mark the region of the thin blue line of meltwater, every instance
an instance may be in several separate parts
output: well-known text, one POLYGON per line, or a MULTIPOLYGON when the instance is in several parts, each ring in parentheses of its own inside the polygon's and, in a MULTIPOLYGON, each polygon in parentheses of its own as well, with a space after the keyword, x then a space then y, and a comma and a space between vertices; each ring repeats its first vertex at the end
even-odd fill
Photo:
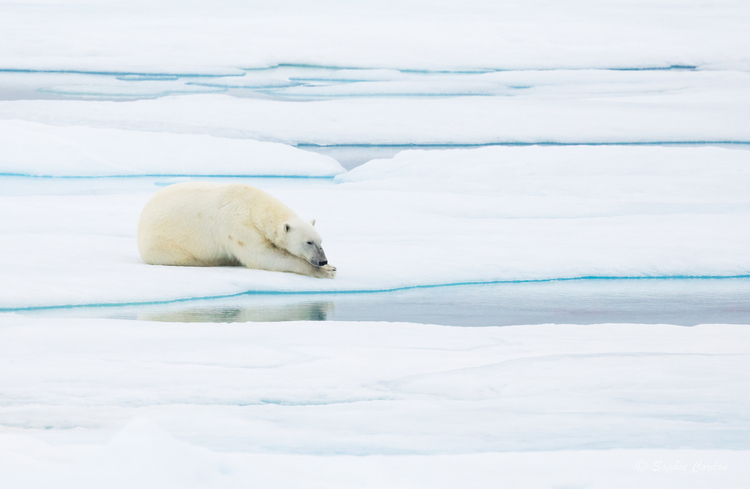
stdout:
POLYGON ((248 295, 343 295, 384 293, 408 290, 466 286, 505 284, 540 283, 576 281, 653 280, 713 280, 750 278, 750 274, 725 276, 703 275, 696 276, 684 275, 650 276, 586 276, 561 278, 506 280, 459 282, 450 283, 417 285, 380 289, 321 291, 290 291, 252 290, 223 295, 185 298, 155 301, 111 303, 76 304, 41 306, 11 307, 0 308, 0 312, 29 311, 63 309, 121 307, 156 305, 223 299, 248 295))

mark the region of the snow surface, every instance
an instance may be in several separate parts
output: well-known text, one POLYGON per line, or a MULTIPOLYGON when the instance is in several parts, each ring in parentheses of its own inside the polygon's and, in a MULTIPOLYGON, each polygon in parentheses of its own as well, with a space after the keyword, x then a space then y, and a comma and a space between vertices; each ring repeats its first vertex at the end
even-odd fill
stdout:
MULTIPOLYGON (((43 191, 0 197, 0 225, 7 238, 0 243, 0 306, 4 309, 91 304, 144 302, 227 295, 251 291, 295 292, 377 290, 453 283, 551 279, 590 276, 619 277, 678 276, 733 276, 750 274, 750 193, 750 151, 712 147, 493 147, 470 150, 432 151, 404 151, 391 160, 374 160, 329 182, 287 185, 285 180, 260 180, 252 183, 269 191, 305 218, 315 218, 329 260, 340 270, 334 281, 235 267, 195 268, 144 265, 137 252, 136 231, 140 211, 159 186, 111 187, 69 196, 43 191)), ((153 181, 161 186, 175 180, 153 181)))
POLYGON ((220 138, 204 135, 188 135, 68 126, 60 127, 20 121, 0 121, 0 146, 4 149, 0 158, 0 174, 43 176, 95 176, 166 175, 238 175, 301 176, 332 176, 345 170, 332 158, 276 143, 220 138))
POLYGON ((0 316, 0 391, 3 431, 0 435, 0 483, 5 487, 237 487, 250 483, 280 487, 309 487, 316 484, 337 487, 454 487, 458 482, 475 487, 496 487, 501 481, 514 487, 598 486, 603 487, 742 487, 748 478, 750 379, 747 369, 750 333, 746 325, 706 325, 691 327, 622 324, 463 328, 397 323, 325 322, 218 324, 188 324, 76 319, 34 319, 8 314, 0 316), (688 468, 666 472, 658 468, 680 462, 688 468), (697 462, 725 468, 692 471, 697 462))

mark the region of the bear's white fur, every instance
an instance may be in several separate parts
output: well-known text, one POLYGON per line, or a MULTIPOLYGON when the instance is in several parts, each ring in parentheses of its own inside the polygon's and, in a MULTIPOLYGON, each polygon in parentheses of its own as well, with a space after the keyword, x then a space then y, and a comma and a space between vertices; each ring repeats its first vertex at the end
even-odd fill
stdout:
POLYGON ((336 269, 328 264, 321 246, 321 239, 313 226, 315 221, 305 222, 290 209, 274 197, 256 188, 242 184, 219 184, 200 182, 188 182, 169 186, 156 193, 146 205, 140 217, 138 232, 138 245, 141 256, 148 264, 195 266, 243 265, 249 268, 296 273, 321 278, 334 278, 336 269))

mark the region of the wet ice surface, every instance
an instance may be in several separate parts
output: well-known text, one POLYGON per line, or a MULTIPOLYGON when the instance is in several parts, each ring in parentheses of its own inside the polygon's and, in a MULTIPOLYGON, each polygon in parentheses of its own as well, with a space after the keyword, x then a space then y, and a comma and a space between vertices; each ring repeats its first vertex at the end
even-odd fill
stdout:
MULTIPOLYGON (((415 144, 406 146, 402 145, 345 145, 326 146, 310 145, 300 145, 298 148, 332 157, 340 163, 344 169, 350 170, 367 162, 374 159, 384 159, 391 158, 402 151, 409 150, 423 150, 427 151, 461 149, 470 149, 484 146, 480 145, 423 145, 415 144)), ((719 147, 727 149, 750 151, 750 144, 738 143, 686 143, 682 144, 658 143, 643 143, 644 146, 657 145, 663 147, 719 147)), ((532 144, 520 143, 508 143, 507 146, 528 146, 532 144)), ((629 144, 613 144, 622 147, 633 146, 629 144)))
POLYGON ((600 95, 651 94, 701 88, 740 88, 747 78, 742 71, 700 71, 694 66, 663 67, 645 71, 636 69, 475 70, 459 71, 379 69, 293 65, 281 65, 266 68, 250 69, 230 75, 218 75, 44 71, 0 70, 0 100, 49 99, 70 99, 128 101, 175 95, 223 93, 237 97, 295 101, 336 98, 413 97, 504 96, 543 96, 600 95))
POLYGON ((330 294, 278 295, 250 294, 223 299, 191 301, 137 306, 89 307, 28 311, 20 313, 36 317, 105 318, 168 322, 214 322, 218 323, 296 321, 379 321, 420 323, 472 327, 556 323, 580 324, 623 323, 666 324, 689 326, 714 323, 735 324, 750 324, 750 279, 656 279, 652 280, 581 280, 557 282, 473 285, 417 289, 369 294, 330 294))
POLYGON ((206 77, 196 76, 183 76, 152 74, 105 73, 87 72, 69 72, 61 71, 53 72, 13 70, 0 70, 0 100, 32 100, 36 99, 57 100, 75 98, 87 100, 134 100, 152 98, 161 96, 196 93, 210 93, 225 92, 223 88, 212 88, 196 85, 190 85, 191 80, 201 80, 206 77))
MULTIPOLYGON (((501 71, 486 73, 396 73, 413 79, 411 93, 388 87, 393 80, 344 82, 335 71, 319 82, 295 84, 293 92, 281 82, 295 78, 286 73, 279 82, 282 87, 257 88, 250 73, 223 79, 227 85, 245 80, 248 87, 213 93, 198 94, 174 89, 170 84, 193 86, 183 79, 161 81, 132 79, 119 80, 120 75, 88 75, 100 80, 100 86, 90 83, 63 101, 30 99, 0 100, 0 118, 56 125, 80 125, 128 130, 198 134, 224 138, 254 139, 306 146, 361 145, 389 146, 396 145, 460 145, 557 143, 574 144, 750 143, 748 112, 748 75, 745 71, 717 70, 616 71, 596 70, 501 71), (115 104, 109 96, 112 81, 133 95, 115 104), (481 83, 489 87, 487 93, 460 93, 483 77, 490 77, 481 83), (361 83, 372 87, 358 94, 361 83), (241 92, 248 96, 232 96, 241 92)), ((293 67, 300 78, 321 68, 293 67)), ((55 74, 76 79, 81 74, 55 74)), ((8 78, 29 74, 5 73, 8 78)), ((209 77, 215 85, 220 78, 209 77)))

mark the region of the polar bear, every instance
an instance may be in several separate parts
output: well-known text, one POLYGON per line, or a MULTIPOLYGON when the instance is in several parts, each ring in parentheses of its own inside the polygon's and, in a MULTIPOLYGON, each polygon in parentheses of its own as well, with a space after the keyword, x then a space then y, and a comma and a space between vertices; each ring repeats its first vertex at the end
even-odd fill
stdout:
POLYGON ((155 194, 146 205, 141 214, 138 229, 138 245, 141 256, 146 263, 160 265, 204 266, 243 265, 249 268, 296 273, 319 278, 334 278, 337 269, 328 264, 319 236, 314 227, 315 220, 308 222, 302 220, 290 209, 274 197, 256 188, 242 184, 220 184, 201 182, 187 182, 168 186, 155 194))

